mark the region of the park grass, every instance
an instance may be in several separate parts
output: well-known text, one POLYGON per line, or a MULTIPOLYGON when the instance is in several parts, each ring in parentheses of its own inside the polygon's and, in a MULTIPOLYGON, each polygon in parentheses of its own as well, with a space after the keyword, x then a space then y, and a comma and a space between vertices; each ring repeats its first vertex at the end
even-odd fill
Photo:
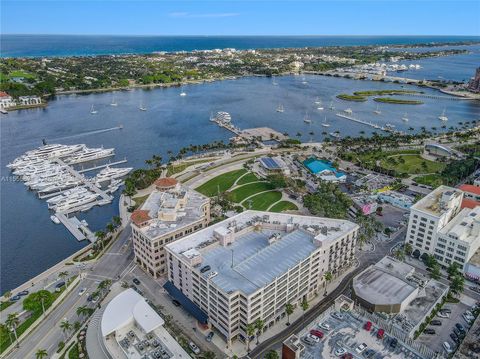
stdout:
POLYGON ((202 163, 214 161, 214 159, 202 159, 200 160, 196 160, 183 162, 177 165, 168 165, 167 170, 167 176, 171 176, 175 174, 179 173, 191 166, 194 165, 202 163))
POLYGON ((337 95, 336 97, 339 99, 348 101, 361 102, 367 101, 367 97, 363 96, 355 95, 351 95, 342 93, 342 94, 337 95))
POLYGON ((266 191, 274 189, 274 188, 270 183, 266 182, 256 182, 247 184, 237 188, 229 193, 229 199, 234 202, 239 203, 248 197, 260 192, 266 191))
POLYGON ((24 71, 18 70, 17 70, 10 72, 7 76, 11 78, 16 77, 20 77, 28 79, 35 79, 36 77, 35 75, 24 71))
POLYGON ((0 312, 4 310, 14 303, 15 302, 9 301, 5 301, 0 303, 0 312))
POLYGON ((241 185, 249 183, 258 181, 259 180, 257 176, 254 174, 250 172, 249 172, 238 180, 237 185, 241 185))
POLYGON ((421 93, 423 92, 411 90, 403 90, 399 89, 397 90, 376 90, 358 91, 354 92, 354 95, 359 96, 365 96, 384 95, 408 94, 421 93))
POLYGON ((75 345, 68 351, 68 359, 79 359, 79 352, 78 345, 75 341, 75 345))
POLYGON ((281 192, 275 191, 270 191, 272 192, 267 192, 259 194, 247 200, 242 203, 244 207, 255 210, 261 210, 265 211, 273 204, 280 200, 282 196, 281 192))
POLYGON ((217 195, 218 191, 224 192, 230 188, 235 182, 238 178, 247 172, 244 168, 239 170, 236 170, 225 173, 213 178, 202 185, 196 188, 197 191, 209 197, 213 197, 213 196, 217 195))
POLYGON ((281 201, 277 203, 268 211, 273 212, 280 212, 292 210, 298 210, 298 208, 294 203, 287 201, 281 201))
POLYGON ((393 104, 412 105, 420 105, 424 103, 423 101, 417 100, 409 100, 397 98, 383 97, 378 97, 373 99, 375 100, 373 101, 382 103, 393 104))
POLYGON ((445 164, 431 161, 423 159, 420 155, 399 154, 401 155, 397 155, 389 156, 381 160, 381 166, 389 170, 393 170, 399 173, 406 173, 410 174, 421 173, 432 173, 439 172, 445 168, 445 164), (388 158, 394 158, 396 161, 396 163, 389 162, 388 158), (402 163, 398 161, 401 158, 405 161, 402 163), (421 163, 425 163, 426 165, 424 168, 421 163))
POLYGON ((430 186, 434 188, 435 188, 443 184, 443 179, 441 175, 437 174, 427 174, 429 175, 419 176, 414 178, 414 181, 417 183, 430 186))
POLYGON ((134 197, 133 200, 135 202, 134 207, 134 209, 137 209, 141 207, 145 202, 148 198, 150 194, 147 194, 147 195, 139 197, 134 197))

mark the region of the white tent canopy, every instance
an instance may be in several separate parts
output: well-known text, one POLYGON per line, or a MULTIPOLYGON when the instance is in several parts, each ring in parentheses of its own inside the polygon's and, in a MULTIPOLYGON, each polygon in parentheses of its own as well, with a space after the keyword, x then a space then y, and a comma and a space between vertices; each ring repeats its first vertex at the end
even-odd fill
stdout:
POLYGON ((146 333, 148 333, 163 325, 164 321, 145 300, 143 297, 131 288, 124 291, 111 300, 107 306, 102 317, 101 326, 101 330, 104 337, 128 325, 136 324, 140 329, 146 333))

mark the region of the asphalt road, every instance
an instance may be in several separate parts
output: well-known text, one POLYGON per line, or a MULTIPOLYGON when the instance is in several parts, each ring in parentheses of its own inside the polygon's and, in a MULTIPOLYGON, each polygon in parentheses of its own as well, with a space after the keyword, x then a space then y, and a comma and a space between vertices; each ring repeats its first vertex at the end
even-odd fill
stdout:
POLYGON ((80 306, 86 305, 92 308, 95 304, 87 302, 87 296, 96 290, 99 282, 105 279, 117 280, 118 276, 122 276, 133 259, 133 254, 130 241, 131 228, 129 223, 109 250, 94 264, 86 267, 84 271, 86 278, 82 279, 75 289, 71 291, 63 301, 40 323, 38 327, 33 330, 25 340, 20 343, 20 347, 12 351, 6 358, 11 359, 16 359, 20 358, 25 359, 35 358, 35 352, 39 349, 44 349, 48 351, 49 357, 56 352, 59 341, 65 340, 64 334, 60 328, 60 323, 66 318, 72 324, 79 319, 76 313, 76 309, 80 306), (78 292, 80 288, 86 288, 86 293, 79 297, 78 292))

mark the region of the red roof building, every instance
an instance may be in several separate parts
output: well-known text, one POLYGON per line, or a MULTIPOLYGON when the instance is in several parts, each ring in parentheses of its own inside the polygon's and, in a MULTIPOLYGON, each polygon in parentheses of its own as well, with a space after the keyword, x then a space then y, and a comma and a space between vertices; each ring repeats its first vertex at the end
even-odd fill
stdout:
POLYGON ((465 184, 458 187, 460 190, 464 191, 464 196, 466 199, 470 199, 476 201, 480 201, 480 187, 468 184, 465 184))
POLYGON ((461 206, 462 210, 464 208, 468 208, 472 209, 478 206, 480 206, 480 202, 470 199, 466 199, 465 197, 462 201, 461 206))
POLYGON ((0 91, 0 97, 11 97, 9 94, 3 91, 0 91))
POLYGON ((174 188, 177 186, 178 182, 176 179, 169 177, 163 177, 165 178, 160 178, 158 179, 154 182, 156 189, 162 191, 174 188))
POLYGON ((137 209, 132 213, 131 218, 132 222, 136 225, 140 227, 146 224, 151 218, 149 215, 149 211, 147 210, 141 210, 137 209))

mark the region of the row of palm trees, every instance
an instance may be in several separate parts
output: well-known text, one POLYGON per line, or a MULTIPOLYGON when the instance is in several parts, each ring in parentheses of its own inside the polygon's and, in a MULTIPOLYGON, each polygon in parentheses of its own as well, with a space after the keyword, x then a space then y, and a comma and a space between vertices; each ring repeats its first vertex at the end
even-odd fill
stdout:
POLYGON ((113 216, 112 218, 112 222, 109 222, 106 226, 106 227, 105 231, 101 230, 95 232, 95 237, 96 235, 97 240, 95 243, 99 242, 101 245, 103 250, 104 246, 104 242, 107 237, 112 235, 115 230, 119 227, 121 226, 122 222, 121 218, 118 216, 113 216))

